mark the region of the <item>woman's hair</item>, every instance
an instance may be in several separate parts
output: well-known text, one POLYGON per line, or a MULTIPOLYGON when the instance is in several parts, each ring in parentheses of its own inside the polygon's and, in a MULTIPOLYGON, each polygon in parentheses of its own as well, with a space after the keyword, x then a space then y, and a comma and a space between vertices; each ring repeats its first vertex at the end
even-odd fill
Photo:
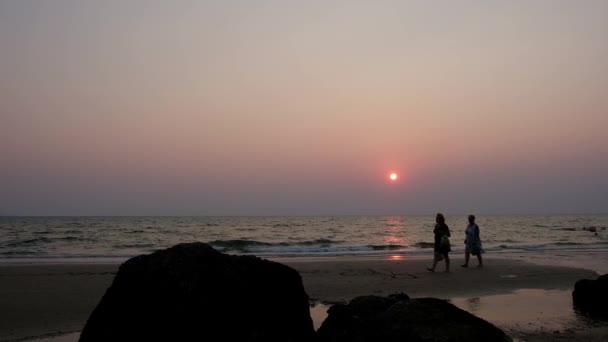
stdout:
POLYGON ((439 223, 445 223, 445 218, 443 214, 441 213, 437 213, 436 218, 436 222, 439 223))
POLYGON ((471 215, 468 216, 469 221, 474 222, 475 220, 475 216, 471 214, 471 215))

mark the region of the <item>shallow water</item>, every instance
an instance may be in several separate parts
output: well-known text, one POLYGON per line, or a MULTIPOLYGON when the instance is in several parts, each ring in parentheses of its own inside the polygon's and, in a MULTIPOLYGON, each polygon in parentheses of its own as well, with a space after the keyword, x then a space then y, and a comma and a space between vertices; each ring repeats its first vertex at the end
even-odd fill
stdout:
MULTIPOLYGON (((448 299, 452 304, 481 318, 488 321, 502 329, 516 340, 530 333, 552 334, 575 333, 589 328, 608 327, 608 321, 589 316, 574 309, 572 305, 571 290, 520 289, 512 293, 496 295, 473 297, 461 297, 448 299)), ((326 318, 329 305, 319 303, 310 308, 311 315, 315 329, 318 329, 326 318)))
POLYGON ((458 298, 449 299, 451 303, 508 331, 520 332, 540 332, 553 333, 567 329, 578 330, 599 326, 608 326, 607 322, 588 316, 575 309, 572 304, 571 290, 520 289, 513 293, 478 297, 458 298))

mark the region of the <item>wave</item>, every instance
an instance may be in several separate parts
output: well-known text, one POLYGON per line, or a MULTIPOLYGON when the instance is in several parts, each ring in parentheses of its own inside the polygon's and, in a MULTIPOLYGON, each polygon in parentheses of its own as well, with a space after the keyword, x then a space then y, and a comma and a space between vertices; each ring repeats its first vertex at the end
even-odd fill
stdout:
POLYGON ((243 248, 251 246, 270 246, 279 245, 281 244, 276 244, 264 242, 253 240, 248 240, 237 239, 233 240, 218 240, 207 242, 214 247, 233 248, 243 248))
POLYGON ((415 243, 414 246, 420 248, 434 248, 434 242, 417 242, 419 243, 415 243))
POLYGON ((352 255, 381 254, 386 253, 389 251, 393 252, 403 250, 403 246, 393 245, 374 245, 352 246, 313 246, 291 245, 289 246, 278 246, 257 248, 255 247, 245 251, 238 251, 238 253, 271 256, 322 256, 345 255, 352 255))
POLYGON ((503 240, 497 241, 494 242, 510 243, 521 243, 522 241, 515 240, 511 239, 507 239, 503 240))
POLYGON ((552 243, 549 245, 568 246, 578 245, 581 246, 593 246, 604 245, 608 245, 608 241, 604 240, 603 241, 583 242, 577 242, 563 241, 552 243))
POLYGON ((17 256, 36 255, 40 253, 38 253, 33 251, 25 250, 12 250, 8 251, 0 252, 0 255, 9 256, 17 256))
POLYGON ((69 236, 65 236, 67 237, 55 238, 51 240, 68 241, 95 241, 94 239, 81 237, 69 236))
POLYGON ((578 242, 561 241, 557 242, 542 244, 536 244, 508 245, 502 244, 495 247, 485 248, 483 249, 490 250, 512 250, 535 251, 540 251, 547 250, 545 251, 556 250, 566 250, 570 249, 575 250, 594 249, 608 249, 608 242, 604 241, 584 243, 578 242))
POLYGON ((324 245, 339 244, 343 242, 341 241, 339 241, 327 239, 316 239, 316 240, 300 242, 296 243, 298 245, 305 245, 303 246, 312 245, 324 245))
POLYGON ((26 247, 37 246, 45 244, 51 244, 54 242, 62 241, 77 242, 95 241, 94 239, 81 237, 71 236, 64 236, 62 237, 56 237, 52 238, 46 237, 32 238, 34 239, 16 240, 9 241, 3 246, 8 247, 26 247))
POLYGON ((306 223, 299 223, 293 222, 291 223, 278 223, 270 225, 263 225, 266 227, 280 228, 299 227, 303 227, 309 225, 306 223))
POLYGON ((406 248, 406 246, 400 245, 370 245, 366 246, 369 247, 374 250, 397 250, 401 249, 406 248))
POLYGON ((6 252, 0 252, 0 263, 7 262, 11 263, 17 261, 24 261, 29 263, 33 261, 48 262, 57 262, 58 260, 65 261, 72 260, 68 262, 81 262, 94 259, 103 259, 110 262, 122 262, 138 255, 137 253, 127 254, 119 253, 121 254, 61 254, 51 255, 43 254, 31 251, 8 251, 6 252))
POLYGON ((573 227, 563 227, 551 228, 551 230, 571 231, 592 231, 590 232, 604 231, 608 228, 607 227, 601 226, 585 226, 581 227, 577 227, 579 228, 573 227))
POLYGON ((233 240, 219 240, 208 242, 214 247, 220 249, 226 252, 232 252, 252 254, 291 255, 289 254, 300 255, 311 255, 339 253, 354 253, 405 250, 407 246, 395 244, 379 245, 345 245, 344 241, 322 238, 313 240, 285 242, 267 242, 252 240, 241 239, 233 240))
POLYGON ((141 243, 137 244, 125 244, 112 246, 115 248, 150 248, 157 247, 156 245, 149 243, 141 243))
POLYGON ((6 243, 6 246, 9 247, 28 246, 40 244, 50 243, 54 240, 53 239, 44 237, 40 237, 40 238, 29 239, 25 240, 20 240, 6 243))
POLYGON ((582 245, 586 245, 585 243, 569 242, 555 242, 557 243, 553 243, 553 245, 562 246, 567 246, 582 245))
MULTIPOLYGON (((545 248, 549 245, 547 244, 543 244, 523 245, 508 245, 502 244, 498 246, 499 249, 503 249, 524 250, 537 250, 545 248)), ((483 248, 486 249, 488 248, 483 248)))
POLYGON ((275 243, 252 240, 238 239, 232 240, 215 240, 208 243, 214 247, 218 247, 227 249, 242 250, 246 250, 252 247, 275 247, 280 246, 284 247, 291 246, 329 246, 342 243, 341 241, 338 241, 326 239, 319 239, 307 241, 303 241, 290 243, 286 242, 277 242, 275 243))

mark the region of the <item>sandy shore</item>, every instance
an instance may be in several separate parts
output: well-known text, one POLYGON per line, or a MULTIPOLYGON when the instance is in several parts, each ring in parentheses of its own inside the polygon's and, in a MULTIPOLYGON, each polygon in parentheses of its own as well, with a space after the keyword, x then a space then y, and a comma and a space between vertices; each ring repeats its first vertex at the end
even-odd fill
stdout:
POLYGON ((575 281, 582 278, 594 278, 598 276, 592 271, 574 268, 554 266, 544 266, 506 259, 489 259, 484 268, 461 268, 457 260, 453 261, 452 272, 444 273, 444 264, 439 264, 435 273, 428 272, 425 268, 430 266, 430 261, 425 259, 415 259, 413 260, 363 260, 353 261, 331 260, 312 262, 285 262, 301 273, 305 287, 311 299, 330 302, 345 301, 356 296, 369 294, 386 295, 397 292, 403 292, 413 297, 427 297, 448 298, 474 295, 479 296, 504 293, 524 288, 541 289, 572 289, 575 281))
MULTIPOLYGON (((452 273, 443 273, 443 265, 438 266, 438 272, 432 273, 425 270, 430 260, 367 260, 363 259, 291 260, 279 260, 298 270, 302 275, 305 288, 313 301, 325 304, 344 301, 356 296, 372 294, 385 295, 397 292, 404 292, 414 297, 429 296, 453 300, 455 304, 491 321, 493 313, 504 311, 504 302, 518 302, 512 298, 520 298, 519 309, 528 312, 535 310, 530 303, 546 311, 563 310, 566 318, 573 313, 568 297, 575 282, 582 278, 595 278, 598 274, 588 270, 565 267, 539 265, 513 260, 487 258, 484 269, 470 268, 463 270, 455 259, 452 273), (483 304, 475 311, 475 299, 483 304), (534 292, 517 291, 521 289, 538 289, 534 292), (515 296, 510 299, 501 298, 500 295, 515 296), (523 300, 527 296, 538 301, 523 300), (556 297, 562 302, 557 306, 556 297)), ((73 264, 69 265, 0 265, 0 341, 22 340, 81 331, 88 316, 112 281, 118 265, 73 264)), ((494 318, 500 327, 506 327, 514 337, 519 334, 523 339, 543 341, 553 340, 564 341, 590 331, 564 328, 559 322, 564 317, 556 318, 540 311, 535 318, 542 322, 545 318, 558 325, 547 327, 552 330, 550 336, 539 325, 518 329, 518 325, 524 322, 510 317, 494 318)), ((606 326, 600 326, 598 331, 586 340, 600 340, 595 337, 605 336, 606 326)), ((72 334, 72 341, 78 334, 72 334)))
POLYGON ((68 332, 80 331, 92 310, 97 304, 111 282, 119 265, 92 265, 30 265, 0 266, 0 341, 68 332))

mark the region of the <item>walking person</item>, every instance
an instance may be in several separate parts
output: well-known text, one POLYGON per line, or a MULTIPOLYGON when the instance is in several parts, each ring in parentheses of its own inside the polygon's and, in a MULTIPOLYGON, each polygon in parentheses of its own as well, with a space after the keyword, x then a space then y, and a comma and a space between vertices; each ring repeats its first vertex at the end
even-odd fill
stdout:
POLYGON ((469 215, 468 219, 469 223, 465 230, 465 262, 461 267, 468 267, 471 254, 477 256, 478 262, 478 267, 483 267, 482 255, 483 251, 480 236, 480 231, 479 227, 475 222, 475 215, 469 215))
POLYGON ((449 240, 450 234, 449 228, 445 222, 445 217, 439 212, 436 216, 436 223, 435 227, 433 231, 434 235, 434 257, 433 264, 431 268, 427 268, 427 271, 434 272, 437 265, 440 260, 445 260, 446 267, 445 272, 450 272, 450 265, 449 252, 451 251, 450 244, 449 240))

